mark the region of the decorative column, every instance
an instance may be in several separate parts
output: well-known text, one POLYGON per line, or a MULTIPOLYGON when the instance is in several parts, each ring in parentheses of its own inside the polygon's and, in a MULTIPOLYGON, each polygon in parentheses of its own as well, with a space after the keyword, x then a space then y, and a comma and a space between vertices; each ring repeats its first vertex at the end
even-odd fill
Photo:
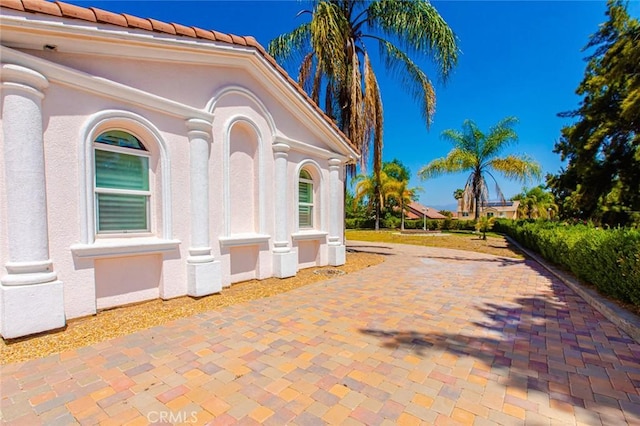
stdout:
POLYGON ((190 203, 191 239, 187 261, 188 275, 188 295, 198 297, 220 292, 222 288, 222 279, 220 262, 215 260, 211 253, 209 223, 210 212, 209 207, 209 173, 210 135, 211 123, 201 119, 188 119, 187 124, 190 147, 190 203))
POLYGON ((57 279, 49 253, 48 218, 47 211, 43 133, 43 122, 41 102, 44 97, 43 90, 49 85, 46 77, 35 71, 15 64, 2 64, 3 140, 8 242, 8 262, 4 265, 8 274, 0 279, 2 296, 1 301, 0 332, 4 338, 14 338, 65 326, 63 283, 57 279))
POLYGON ((342 199, 343 188, 340 178, 340 169, 343 161, 333 158, 329 160, 329 189, 330 193, 329 212, 329 234, 328 238, 329 260, 329 264, 333 266, 337 266, 345 264, 346 260, 346 248, 341 240, 342 238, 344 223, 344 205, 342 199))
POLYGON ((291 211, 287 197, 288 193, 287 170, 289 145, 282 143, 275 143, 273 147, 275 163, 275 233, 273 253, 274 263, 274 276, 281 278, 291 277, 296 275, 297 269, 297 254, 291 251, 289 240, 288 216, 291 211))

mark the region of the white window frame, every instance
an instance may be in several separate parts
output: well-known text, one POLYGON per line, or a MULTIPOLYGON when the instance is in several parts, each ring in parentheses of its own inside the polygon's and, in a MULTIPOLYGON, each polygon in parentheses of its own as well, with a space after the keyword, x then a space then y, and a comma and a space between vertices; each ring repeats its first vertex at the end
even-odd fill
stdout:
POLYGON ((302 168, 298 174, 298 195, 300 188, 300 184, 303 183, 311 185, 311 202, 301 202, 298 196, 298 204, 297 208, 299 229, 315 229, 315 183, 313 179, 309 179, 301 177, 302 173, 305 172, 309 175, 313 176, 309 170, 302 168), (306 206, 310 207, 310 215, 311 224, 303 226, 300 222, 300 206, 306 206))
POLYGON ((80 129, 79 140, 79 171, 83 182, 80 203, 80 242, 71 246, 74 256, 95 258, 126 253, 151 253, 174 250, 181 242, 173 238, 172 216, 171 161, 168 147, 159 129, 150 121, 138 114, 122 110, 104 110, 91 115, 80 129), (151 232, 146 234, 120 234, 121 238, 115 235, 96 234, 95 230, 94 153, 93 143, 99 135, 110 130, 123 130, 137 136, 145 145, 154 160, 150 167, 153 172, 150 189, 155 196, 151 196, 150 212, 152 216, 151 232), (161 214, 161 224, 154 214, 161 214))
MULTIPOLYGON (((110 188, 102 188, 97 186, 96 179, 95 154, 93 155, 94 167, 94 176, 93 181, 95 221, 94 219, 95 228, 94 231, 97 236, 103 235, 132 234, 148 234, 152 231, 151 216, 150 212, 152 189, 151 181, 148 182, 149 190, 133 190, 110 188), (146 197, 146 220, 147 228, 136 230, 123 230, 99 231, 99 209, 98 194, 136 195, 146 197)), ((147 158, 147 166, 150 167, 151 159, 151 154, 147 149, 141 150, 102 143, 94 140, 93 144, 94 154, 96 150, 106 151, 147 158)), ((121 129, 117 129, 134 137, 144 146, 144 144, 138 136, 127 130, 121 129)), ((103 134, 116 129, 111 129, 99 134, 96 139, 103 134)), ((148 179, 150 180, 151 171, 148 169, 148 179)))

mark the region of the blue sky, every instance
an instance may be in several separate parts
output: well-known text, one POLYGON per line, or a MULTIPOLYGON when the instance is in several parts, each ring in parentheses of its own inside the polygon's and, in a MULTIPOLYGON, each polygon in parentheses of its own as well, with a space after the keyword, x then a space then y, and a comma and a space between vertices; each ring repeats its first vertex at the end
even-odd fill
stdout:
MULTIPOLYGON (((455 204, 452 194, 455 189, 463 187, 467 177, 462 173, 421 182, 416 175, 419 169, 433 159, 446 155, 452 146, 440 137, 444 129, 459 128, 465 119, 472 119, 486 131, 503 117, 518 116, 519 142, 504 153, 527 153, 542 165, 544 173, 556 173, 562 165, 559 156, 551 151, 561 129, 570 120, 558 117, 556 113, 576 109, 580 100, 574 93, 583 76, 586 53, 581 51, 590 37, 605 20, 606 1, 434 1, 433 4, 457 35, 461 52, 458 65, 445 85, 441 84, 430 62, 420 62, 435 84, 437 101, 433 125, 427 130, 417 107, 407 93, 374 62, 382 92, 385 117, 384 160, 397 158, 410 168, 412 175, 411 186, 421 186, 420 202, 438 208, 452 208, 455 204)), ((71 0, 70 3, 194 26, 241 35, 252 35, 265 47, 275 37, 294 28, 309 18, 295 15, 308 4, 297 1, 102 1, 83 1, 71 0)), ((522 190, 522 184, 496 176, 505 196, 509 198, 522 190)), ((631 16, 640 17, 640 2, 634 0, 628 5, 631 16)), ((298 70, 290 65, 287 69, 294 78, 298 70)), ((373 45, 369 49, 374 56, 378 48, 373 45)))

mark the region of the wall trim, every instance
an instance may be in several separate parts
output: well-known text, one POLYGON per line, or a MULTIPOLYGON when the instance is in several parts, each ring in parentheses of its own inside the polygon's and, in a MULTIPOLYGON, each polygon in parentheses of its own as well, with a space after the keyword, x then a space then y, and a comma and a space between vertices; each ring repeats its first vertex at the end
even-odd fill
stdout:
POLYGON ((314 207, 319 213, 317 217, 319 224, 313 228, 313 232, 324 231, 326 230, 325 215, 323 209, 326 205, 325 197, 326 187, 323 173, 323 169, 315 160, 309 159, 304 159, 297 164, 295 168, 295 173, 292 180, 292 188, 294 213, 294 233, 298 233, 301 232, 299 225, 299 216, 298 212, 299 196, 299 175, 301 170, 306 166, 310 166, 314 169, 317 176, 318 176, 319 182, 314 181, 314 185, 319 183, 318 194, 318 199, 314 201, 314 207))
POLYGON ((80 90, 133 105, 141 107, 184 119, 199 118, 209 121, 213 119, 211 113, 138 89, 104 78, 93 75, 12 49, 2 45, 0 51, 3 62, 15 64, 30 68, 46 76, 48 80, 76 90, 80 90))
POLYGON ((247 124, 255 133, 257 140, 258 167, 257 170, 258 174, 257 178, 258 182, 258 204, 257 208, 258 220, 258 233, 263 234, 266 230, 265 188, 265 149, 264 138, 259 128, 251 118, 244 115, 235 115, 226 121, 224 125, 223 156, 223 183, 224 237, 231 237, 231 205, 230 182, 230 153, 231 133, 233 126, 239 123, 247 124))
POLYGON ((172 239, 171 169, 169 153, 167 146, 159 130, 147 119, 137 114, 128 111, 118 110, 106 110, 91 115, 85 122, 80 131, 79 162, 80 178, 82 182, 80 198, 81 236, 82 244, 94 244, 96 239, 94 184, 94 152, 93 143, 95 138, 102 132, 115 129, 130 132, 140 138, 143 142, 154 143, 159 152, 161 177, 162 229, 154 229, 162 238, 168 240, 172 239))

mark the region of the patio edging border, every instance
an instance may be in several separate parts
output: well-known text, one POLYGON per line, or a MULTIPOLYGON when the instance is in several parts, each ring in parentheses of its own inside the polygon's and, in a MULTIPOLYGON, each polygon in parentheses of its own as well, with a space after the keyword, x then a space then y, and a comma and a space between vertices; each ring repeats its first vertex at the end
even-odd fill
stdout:
POLYGON ((555 267, 550 264, 539 255, 527 249, 510 237, 505 235, 505 237, 508 241, 516 246, 529 257, 555 276, 582 298, 590 305, 633 339, 636 343, 640 344, 640 317, 620 306, 605 299, 595 290, 582 286, 576 278, 555 267))

